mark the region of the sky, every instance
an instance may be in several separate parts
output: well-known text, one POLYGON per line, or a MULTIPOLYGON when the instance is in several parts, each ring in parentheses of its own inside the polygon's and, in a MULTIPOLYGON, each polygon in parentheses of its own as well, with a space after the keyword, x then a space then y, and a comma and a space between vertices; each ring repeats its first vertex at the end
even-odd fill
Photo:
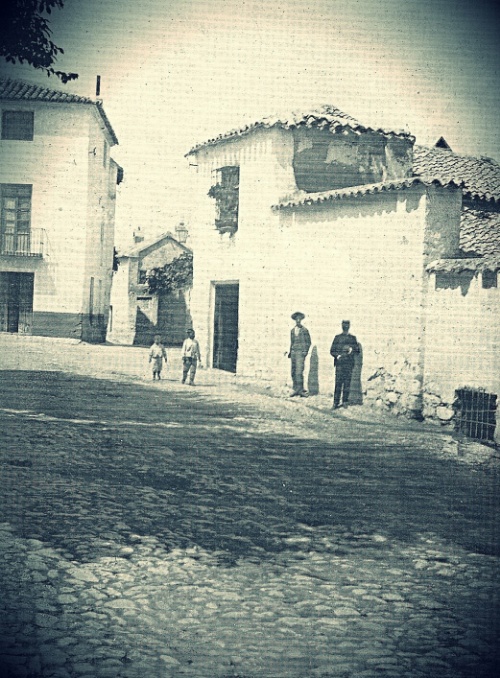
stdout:
POLYGON ((54 42, 66 51, 56 63, 57 69, 79 73, 79 79, 65 85, 27 66, 0 66, 1 74, 86 96, 95 96, 96 75, 101 75, 101 100, 120 142, 111 154, 126 170, 117 201, 116 228, 118 248, 125 248, 134 230, 140 229, 149 238, 174 229, 181 220, 189 226, 190 175, 185 154, 197 143, 279 111, 311 109, 328 102, 369 126, 409 131, 417 137, 417 143, 430 145, 443 135, 455 152, 500 158, 499 109, 500 25, 494 3, 489 0, 240 0, 65 0, 64 9, 52 11, 51 22, 54 42))

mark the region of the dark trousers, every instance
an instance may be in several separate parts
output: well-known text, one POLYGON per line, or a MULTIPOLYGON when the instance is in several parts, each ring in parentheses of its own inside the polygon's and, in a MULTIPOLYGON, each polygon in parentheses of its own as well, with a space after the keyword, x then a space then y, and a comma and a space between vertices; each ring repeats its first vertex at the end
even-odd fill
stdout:
POLYGON ((183 358, 183 368, 182 383, 185 383, 186 379, 189 373, 189 383, 193 385, 197 369, 197 359, 195 358, 185 357, 187 358, 183 358))
POLYGON ((353 366, 341 366, 337 365, 335 373, 335 382, 334 401, 334 405, 338 407, 342 396, 342 404, 348 404, 349 396, 352 374, 353 370, 353 366))
POLYGON ((304 371, 305 357, 302 351, 291 351, 291 374, 293 385, 293 392, 297 394, 304 392, 304 382, 303 373, 304 371))

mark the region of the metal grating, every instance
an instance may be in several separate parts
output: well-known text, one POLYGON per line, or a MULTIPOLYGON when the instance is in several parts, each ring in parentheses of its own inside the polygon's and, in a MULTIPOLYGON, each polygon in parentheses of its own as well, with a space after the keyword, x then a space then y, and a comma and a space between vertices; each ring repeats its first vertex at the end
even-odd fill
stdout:
POLYGON ((478 389, 464 389, 457 389, 455 393, 456 399, 455 403, 456 419, 456 430, 472 438, 487 441, 493 441, 496 423, 497 395, 488 393, 478 389))

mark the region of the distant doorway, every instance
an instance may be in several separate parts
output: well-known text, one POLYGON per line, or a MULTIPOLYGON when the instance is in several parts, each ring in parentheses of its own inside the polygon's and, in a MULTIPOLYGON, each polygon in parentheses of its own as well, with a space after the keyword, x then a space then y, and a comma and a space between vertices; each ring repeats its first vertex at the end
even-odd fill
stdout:
POLYGON ((238 349, 238 319, 239 297, 239 283, 220 283, 215 285, 214 333, 213 338, 213 367, 231 372, 236 372, 238 349))
POLYGON ((0 331, 27 334, 31 333, 32 328, 33 306, 34 273, 5 272, 0 274, 0 331))

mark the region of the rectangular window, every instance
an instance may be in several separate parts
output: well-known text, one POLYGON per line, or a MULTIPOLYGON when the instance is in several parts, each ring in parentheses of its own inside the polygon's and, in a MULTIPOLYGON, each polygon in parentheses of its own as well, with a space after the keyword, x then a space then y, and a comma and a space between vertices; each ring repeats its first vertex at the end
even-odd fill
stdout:
POLYGON ((3 111, 2 116, 2 131, 1 136, 2 140, 17 140, 32 141, 34 133, 34 112, 26 111, 3 111))
POLYGON ((497 395, 485 392, 479 389, 458 389, 455 394, 456 398, 454 406, 456 413, 456 429, 469 437, 485 441, 493 441, 496 424, 497 395))
POLYGON ((105 167, 107 166, 108 156, 108 144, 106 140, 104 140, 103 145, 103 166, 105 167))
POLYGON ((31 254, 31 207, 32 185, 24 185, 2 184, 0 188, 1 215, 0 230, 1 234, 0 251, 5 254, 31 254))
POLYGON ((216 204, 216 217, 215 224, 220 233, 227 233, 233 234, 237 231, 238 227, 239 197, 239 188, 240 168, 237 166, 227 166, 217 169, 217 183, 209 190, 209 196, 215 198, 216 204))
POLYGON ((498 271, 483 270, 482 275, 482 288, 485 289, 498 288, 498 271))
POLYGON ((138 283, 141 284, 146 284, 147 282, 147 270, 143 269, 139 269, 138 272, 138 283))

